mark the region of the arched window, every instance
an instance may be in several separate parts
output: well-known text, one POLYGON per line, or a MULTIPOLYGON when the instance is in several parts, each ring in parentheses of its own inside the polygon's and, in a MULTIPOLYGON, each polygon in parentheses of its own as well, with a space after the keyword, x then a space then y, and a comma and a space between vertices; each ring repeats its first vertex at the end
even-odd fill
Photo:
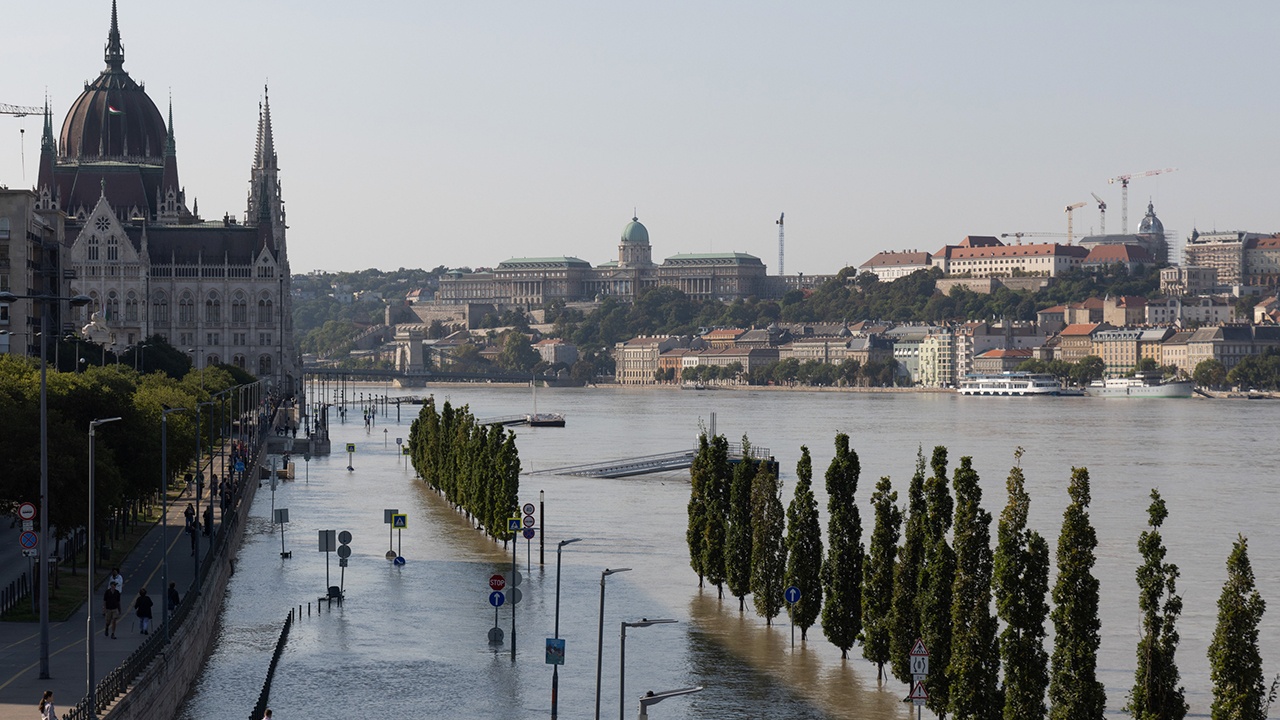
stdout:
POLYGON ((105 319, 109 322, 117 322, 120 318, 120 306, 119 297, 115 290, 108 292, 105 319))
POLYGON ((257 322, 260 324, 270 324, 273 320, 273 304, 271 298, 263 296, 258 303, 258 313, 257 322))
POLYGON ((232 309, 231 322, 234 324, 243 324, 247 323, 247 300, 242 292, 237 291, 232 300, 232 309))
POLYGON ((114 261, 119 259, 118 239, 113 235, 107 239, 107 261, 114 261))
POLYGON ((267 354, 264 354, 259 357, 258 366, 258 376, 266 376, 271 374, 271 369, 272 365, 271 356, 267 354))
POLYGON ((169 305, 167 295, 163 292, 157 292, 153 297, 153 315, 154 319, 157 323, 166 324, 169 322, 169 305))
POLYGON ((206 367, 213 366, 220 364, 220 357, 216 354, 209 354, 206 358, 206 367))
POLYGON ((129 322, 136 322, 139 318, 139 305, 137 296, 135 292, 131 291, 126 295, 125 308, 125 320, 129 322))
POLYGON ((246 369, 246 359, 244 355, 240 354, 233 355, 233 365, 238 368, 242 369, 246 369))
POLYGON ((179 300, 179 323, 184 324, 193 324, 195 321, 194 304, 194 300, 192 296, 189 292, 184 292, 179 300))
POLYGON ((88 260, 93 261, 97 261, 99 258, 99 240, 97 236, 90 236, 88 243, 88 260))
POLYGON ((221 307, 219 294, 215 292, 211 292, 207 298, 205 304, 205 322, 209 324, 221 324, 221 307))
POLYGON ((91 291, 87 294, 90 298, 90 303, 85 307, 88 313, 90 318, 96 313, 101 312, 102 308, 101 298, 96 291, 91 291))

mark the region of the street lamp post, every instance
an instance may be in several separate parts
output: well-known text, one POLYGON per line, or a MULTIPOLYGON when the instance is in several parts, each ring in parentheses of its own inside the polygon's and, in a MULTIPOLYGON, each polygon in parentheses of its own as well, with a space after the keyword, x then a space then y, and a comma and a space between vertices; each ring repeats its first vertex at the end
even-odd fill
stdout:
MULTIPOLYGON (((213 405, 212 401, 198 403, 196 408, 197 426, 196 504, 197 514, 202 504, 204 480, 203 465, 203 440, 200 408, 213 405)), ((193 569, 194 573, 193 586, 198 589, 201 583, 200 572, 201 559, 199 545, 199 534, 208 528, 197 530, 193 526, 192 531, 196 534, 194 540, 195 553, 193 557, 193 569)), ((212 548, 212 537, 210 533, 210 551, 212 548)))
POLYGON ((603 618, 605 599, 606 577, 612 574, 630 571, 632 568, 622 568, 610 569, 606 568, 601 574, 600 587, 601 585, 597 662, 595 708, 595 719, 599 720, 600 714, 603 638, 603 618))
MULTIPOLYGON (((561 554, 564 546, 581 541, 580 537, 561 541, 557 544, 557 564, 556 587, 555 614, 554 634, 555 640, 559 638, 558 630, 559 626, 560 587, 561 554)), ((557 716, 558 696, 558 664, 553 664, 553 670, 551 704, 551 720, 556 720, 557 716)))
POLYGON ((166 642, 169 638, 169 634, 168 581, 167 545, 168 541, 167 524, 167 495, 169 488, 169 479, 167 461, 167 436, 168 414, 175 412, 182 412, 188 409, 183 407, 171 408, 162 404, 162 471, 161 486, 162 508, 162 535, 165 545, 165 550, 162 554, 162 584, 165 600, 165 607, 163 624, 166 642))
POLYGON ((89 475, 88 556, 86 640, 87 692, 89 703, 89 717, 96 718, 95 657, 94 633, 93 618, 95 558, 94 530, 95 502, 95 432, 97 427, 104 424, 121 420, 121 416, 90 421, 88 430, 89 446, 89 475))
POLYGON ((626 629, 630 627, 648 627, 655 624, 665 624, 678 622, 673 619, 652 619, 643 618, 636 622, 621 622, 620 632, 621 636, 620 653, 620 693, 619 720, 625 720, 625 707, 626 703, 625 686, 625 651, 626 629))
POLYGON ((639 711, 638 720, 648 720, 647 708, 669 698, 700 692, 705 688, 701 686, 692 687, 655 693, 651 690, 639 699, 639 711))
POLYGON ((48 495, 47 377, 46 340, 48 336, 48 304, 66 300, 74 307, 83 307, 93 301, 86 294, 69 297, 50 295, 19 295, 9 292, 0 292, 0 304, 10 304, 19 299, 27 299, 44 305, 41 314, 40 357, 40 499, 40 535, 38 541, 38 558, 40 573, 39 601, 40 637, 39 679, 49 679, 49 618, 48 595, 49 590, 48 553, 49 534, 48 495))

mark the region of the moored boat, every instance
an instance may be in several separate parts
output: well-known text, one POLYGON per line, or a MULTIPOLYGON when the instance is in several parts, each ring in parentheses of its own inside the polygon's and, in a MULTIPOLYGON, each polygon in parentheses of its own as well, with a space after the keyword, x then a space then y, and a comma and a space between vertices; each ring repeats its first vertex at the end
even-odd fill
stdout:
POLYGON ((1089 395, 1101 397, 1151 398, 1190 398, 1193 393, 1194 383, 1190 380, 1165 380, 1161 375, 1152 373, 1139 373, 1132 378, 1112 378, 1095 381, 1088 386, 1089 395))
POLYGON ((1077 390, 1064 388, 1058 379, 1051 374, 1020 372, 1015 371, 996 374, 972 374, 963 378, 957 391, 962 395, 979 396, 1060 396, 1082 394, 1077 390))

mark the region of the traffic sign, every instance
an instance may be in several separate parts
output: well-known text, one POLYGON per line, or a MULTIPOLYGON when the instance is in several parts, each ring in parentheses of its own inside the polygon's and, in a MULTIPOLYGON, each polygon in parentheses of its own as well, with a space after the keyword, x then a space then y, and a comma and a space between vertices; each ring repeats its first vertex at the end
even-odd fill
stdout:
POLYGON ((522 591, 518 588, 512 588, 509 593, 511 597, 512 604, 517 604, 521 601, 522 597, 522 591))
POLYGON ((320 530, 318 537, 318 552, 333 552, 336 548, 336 532, 332 530, 320 530))
POLYGON ((928 697, 923 681, 917 681, 913 683, 912 689, 908 697, 916 706, 922 706, 926 704, 928 697))
POLYGON ((39 553, 37 549, 23 549, 22 553, 25 557, 32 558, 37 557, 39 553))
POLYGON ((338 541, 342 544, 349 544, 352 539, 352 534, 348 531, 341 531, 338 535, 338 541))
POLYGON ((352 551, 349 545, 343 545, 338 546, 337 553, 340 558, 346 558, 350 557, 352 551))
POLYGON ((38 535, 32 531, 25 531, 20 534, 19 541, 20 546, 25 549, 33 549, 37 547, 39 540, 38 535))
POLYGON ((403 529, 407 528, 407 514, 395 514, 392 519, 392 529, 403 529))
POLYGON ((405 565, 406 561, 403 556, 397 556, 393 562, 396 566, 401 566, 405 565))
POLYGON ((910 656, 922 656, 929 657, 929 652, 923 643, 921 639, 917 639, 909 653, 910 656))
POLYGON ((245 470, 245 465, 243 460, 237 460, 235 466, 235 471, 243 473, 245 470))
POLYGON ((533 528, 530 527, 523 530, 523 537, 528 540, 534 539, 536 533, 533 528))
POLYGON ((278 508, 274 510, 273 517, 273 522, 278 523, 285 523, 289 522, 289 513, 287 508, 278 508))
POLYGON ((920 680, 929 673, 929 655, 912 655, 909 660, 910 662, 910 673, 914 676, 920 676, 920 680))
POLYGON ((518 516, 508 518, 508 531, 515 532, 520 530, 522 526, 521 524, 521 520, 518 516))
POLYGON ((346 451, 349 453, 354 453, 356 450, 356 443, 346 443, 346 451))
POLYGON ((21 523, 21 531, 34 531, 34 520, 22 520, 21 523))
POLYGON ((391 524, 395 515, 400 513, 398 509, 384 509, 384 524, 391 524))
POLYGON ((19 506, 18 515, 20 519, 26 521, 35 519, 37 515, 37 510, 35 504, 28 502, 24 502, 19 506))
POLYGON ((388 561, 394 561, 398 554, 393 550, 388 550, 385 556, 388 561))
POLYGON ((522 582, 523 576, 518 570, 514 570, 512 576, 510 587, 515 588, 520 586, 522 582))
POLYGON ((565 639, 561 638, 546 638, 546 657, 545 664, 563 665, 565 657, 565 639))
POLYGON ((403 438, 401 437, 397 437, 396 440, 396 444, 398 445, 402 445, 403 443, 403 438))
POLYGON ((535 517, 530 516, 526 516, 523 520, 523 524, 525 528, 532 528, 536 523, 535 517))
POLYGON ((488 634, 488 639, 490 643, 495 645, 503 643, 503 632, 500 627, 494 627, 489 629, 488 634))
POLYGON ((407 446, 402 446, 402 455, 411 455, 409 446, 405 445, 407 446))
POLYGON ((784 596, 788 604, 793 604, 801 598, 801 592, 799 588, 793 585, 785 589, 784 596))
POLYGON ((340 556, 339 562, 339 566, 343 568, 347 567, 349 562, 348 558, 341 558, 340 556))
POLYGON ((522 509, 525 515, 533 515, 536 509, 533 503, 525 503, 522 509))
POLYGON ((505 600, 504 594, 500 591, 494 591, 489 594, 489 603, 496 608, 504 604, 505 600))
POLYGON ((505 578, 500 574, 493 574, 489 580, 489 587, 495 591, 501 591, 506 585, 505 578))

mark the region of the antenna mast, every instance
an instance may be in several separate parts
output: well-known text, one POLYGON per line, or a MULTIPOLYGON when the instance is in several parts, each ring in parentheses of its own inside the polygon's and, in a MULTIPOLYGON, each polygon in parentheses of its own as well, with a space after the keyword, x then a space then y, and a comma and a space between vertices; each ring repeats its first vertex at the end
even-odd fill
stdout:
POLYGON ((784 273, 784 221, 785 213, 781 213, 779 219, 775 222, 778 226, 778 275, 781 277, 784 273))

